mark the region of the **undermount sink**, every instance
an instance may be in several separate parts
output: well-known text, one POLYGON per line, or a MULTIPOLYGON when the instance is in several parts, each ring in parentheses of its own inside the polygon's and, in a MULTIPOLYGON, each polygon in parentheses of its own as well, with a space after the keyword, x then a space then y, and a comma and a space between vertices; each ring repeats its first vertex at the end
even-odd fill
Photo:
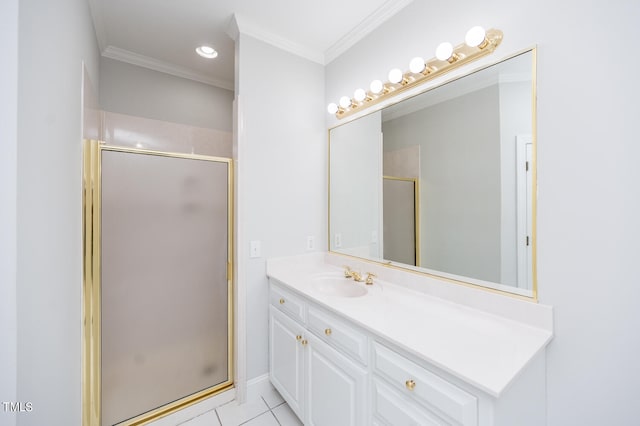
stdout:
POLYGON ((366 295, 368 291, 364 285, 355 282, 351 279, 346 278, 340 274, 321 274, 313 277, 312 279, 314 288, 319 292, 329 296, 350 298, 359 297, 366 295))

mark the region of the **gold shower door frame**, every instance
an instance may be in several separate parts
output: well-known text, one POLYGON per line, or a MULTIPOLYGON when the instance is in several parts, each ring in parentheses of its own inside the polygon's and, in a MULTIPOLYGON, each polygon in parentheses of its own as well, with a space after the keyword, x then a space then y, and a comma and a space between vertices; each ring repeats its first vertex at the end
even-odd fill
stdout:
POLYGON ((119 424, 129 426, 142 425, 194 404, 233 387, 233 279, 232 275, 233 265, 233 159, 192 154, 172 153, 107 145, 97 140, 84 140, 83 145, 83 285, 82 301, 83 305, 82 366, 82 396, 83 400, 82 421, 83 426, 101 426, 101 238, 101 160, 103 151, 110 151, 216 162, 227 164, 227 207, 228 228, 227 233, 227 319, 228 329, 227 380, 223 382, 152 410, 119 424))

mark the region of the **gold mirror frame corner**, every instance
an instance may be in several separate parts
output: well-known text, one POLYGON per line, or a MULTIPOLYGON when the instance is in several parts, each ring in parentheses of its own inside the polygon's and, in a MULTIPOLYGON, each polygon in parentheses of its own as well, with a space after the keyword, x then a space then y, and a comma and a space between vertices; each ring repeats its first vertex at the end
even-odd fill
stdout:
MULTIPOLYGON (((495 65, 530 51, 532 55, 532 130, 531 136, 532 140, 532 231, 531 239, 532 251, 531 267, 532 271, 532 286, 530 295, 522 294, 512 291, 500 289, 458 279, 454 279, 431 272, 413 269, 409 265, 395 264, 390 261, 370 259, 338 252, 331 249, 331 196, 330 192, 331 184, 331 142, 331 130, 349 123, 354 120, 348 120, 335 124, 327 129, 327 153, 328 157, 327 166, 328 185, 327 190, 327 242, 328 252, 337 255, 379 265, 388 268, 430 277, 454 284, 459 285, 534 303, 539 303, 537 260, 537 249, 538 245, 537 232, 537 195, 538 191, 537 150, 537 45, 533 45, 510 54, 491 63, 472 69, 467 72, 433 86, 429 86, 422 91, 414 93, 409 97, 405 98, 401 97, 394 102, 384 105, 384 107, 391 106, 410 98, 437 88, 464 77, 495 65)), ((384 108, 372 104, 368 112, 353 118, 357 119, 384 108)), ((365 108, 360 110, 361 114, 365 108)))
POLYGON ((537 44, 527 49, 520 53, 530 51, 532 55, 532 148, 532 239, 532 295, 530 300, 536 303, 538 302, 538 285, 537 262, 537 248, 538 244, 537 237, 537 196, 538 192, 537 141, 538 140, 537 133, 537 44))
POLYGON ((135 426, 144 425, 233 388, 235 384, 234 356, 234 329, 235 319, 233 294, 234 288, 233 266, 234 228, 234 166, 233 159, 200 155, 157 151, 109 145, 99 140, 83 139, 82 144, 82 220, 83 242, 82 321, 82 371, 81 375, 82 397, 82 426, 101 426, 101 373, 100 276, 100 230, 101 194, 100 190, 101 166, 101 152, 105 150, 221 162, 227 163, 228 189, 228 256, 227 271, 228 293, 228 368, 226 381, 147 412, 118 424, 125 426, 135 426))

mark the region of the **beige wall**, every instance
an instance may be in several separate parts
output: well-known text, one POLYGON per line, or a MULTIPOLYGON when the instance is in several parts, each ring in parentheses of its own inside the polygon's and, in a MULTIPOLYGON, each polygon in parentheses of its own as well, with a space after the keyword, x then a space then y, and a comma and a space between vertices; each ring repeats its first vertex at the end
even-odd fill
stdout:
POLYGON ((205 128, 228 132, 232 131, 232 110, 233 92, 228 90, 152 70, 111 59, 102 57, 100 61, 100 106, 106 111, 205 128))

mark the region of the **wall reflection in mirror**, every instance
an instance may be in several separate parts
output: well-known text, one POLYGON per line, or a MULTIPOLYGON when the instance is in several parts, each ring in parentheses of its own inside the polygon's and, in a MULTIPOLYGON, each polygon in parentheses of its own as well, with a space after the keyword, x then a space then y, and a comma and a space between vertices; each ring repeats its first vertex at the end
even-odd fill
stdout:
POLYGON ((535 153, 534 139, 535 91, 535 50, 530 50, 330 130, 330 251, 393 264, 453 279, 535 298, 533 243, 534 239, 535 153))

